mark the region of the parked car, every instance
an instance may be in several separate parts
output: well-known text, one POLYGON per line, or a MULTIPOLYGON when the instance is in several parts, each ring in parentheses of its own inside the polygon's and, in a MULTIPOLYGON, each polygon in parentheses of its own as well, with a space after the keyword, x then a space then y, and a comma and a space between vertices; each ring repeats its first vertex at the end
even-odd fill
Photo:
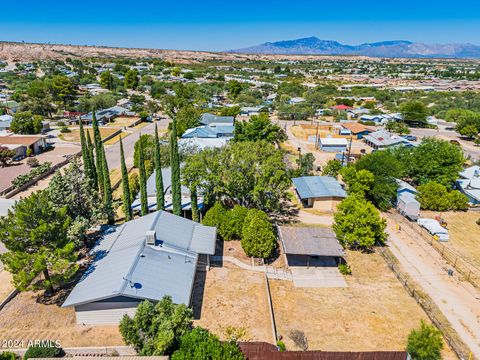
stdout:
POLYGON ((405 135, 402 137, 409 141, 416 141, 419 139, 415 136, 411 135, 405 135))

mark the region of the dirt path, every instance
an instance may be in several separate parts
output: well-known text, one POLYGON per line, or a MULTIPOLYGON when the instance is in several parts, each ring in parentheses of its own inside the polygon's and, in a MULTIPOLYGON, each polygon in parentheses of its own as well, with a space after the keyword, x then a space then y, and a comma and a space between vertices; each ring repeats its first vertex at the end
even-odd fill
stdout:
POLYGON ((398 232, 395 227, 395 223, 392 219, 388 219, 389 246, 392 252, 398 260, 402 270, 409 274, 433 300, 451 324, 460 337, 471 350, 474 356, 480 359, 480 291, 469 284, 454 276, 448 276, 447 271, 450 267, 433 248, 421 239, 413 237, 404 230, 398 232))

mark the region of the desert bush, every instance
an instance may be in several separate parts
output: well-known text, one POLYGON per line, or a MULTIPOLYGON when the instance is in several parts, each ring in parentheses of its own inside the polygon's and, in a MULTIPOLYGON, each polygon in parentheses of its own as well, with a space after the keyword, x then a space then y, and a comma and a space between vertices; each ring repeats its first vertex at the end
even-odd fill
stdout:
POLYGON ((32 168, 37 167, 39 166, 39 162, 37 158, 28 158, 26 162, 28 166, 32 168))
POLYGON ((24 355, 24 360, 32 358, 50 358, 59 357, 61 354, 61 349, 54 346, 33 345, 28 348, 24 355))

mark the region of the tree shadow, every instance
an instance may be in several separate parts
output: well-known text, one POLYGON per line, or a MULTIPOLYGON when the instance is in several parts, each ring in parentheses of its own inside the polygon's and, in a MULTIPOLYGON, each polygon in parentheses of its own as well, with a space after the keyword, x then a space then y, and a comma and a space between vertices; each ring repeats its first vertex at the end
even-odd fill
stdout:
POLYGON ((194 315, 194 319, 197 320, 201 318, 201 315, 203 304, 207 271, 201 270, 197 270, 194 282, 192 297, 191 305, 193 310, 194 315))

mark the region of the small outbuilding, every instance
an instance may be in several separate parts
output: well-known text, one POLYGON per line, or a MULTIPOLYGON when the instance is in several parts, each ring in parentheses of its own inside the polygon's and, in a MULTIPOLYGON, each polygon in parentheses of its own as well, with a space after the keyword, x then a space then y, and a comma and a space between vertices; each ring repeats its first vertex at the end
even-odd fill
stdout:
POLYGON ((319 138, 319 144, 318 144, 320 149, 327 152, 337 152, 341 153, 346 151, 348 146, 348 142, 347 139, 343 138, 319 138))
POLYGON ((336 267, 345 256, 345 251, 337 239, 335 234, 332 229, 327 227, 305 226, 278 226, 279 235, 285 256, 289 267, 296 266, 331 266, 336 267))
POLYGON ((305 176, 292 179, 296 194, 303 207, 308 208, 314 208, 323 211, 334 211, 339 202, 343 200, 347 195, 345 191, 340 184, 334 177, 326 176, 305 176))

